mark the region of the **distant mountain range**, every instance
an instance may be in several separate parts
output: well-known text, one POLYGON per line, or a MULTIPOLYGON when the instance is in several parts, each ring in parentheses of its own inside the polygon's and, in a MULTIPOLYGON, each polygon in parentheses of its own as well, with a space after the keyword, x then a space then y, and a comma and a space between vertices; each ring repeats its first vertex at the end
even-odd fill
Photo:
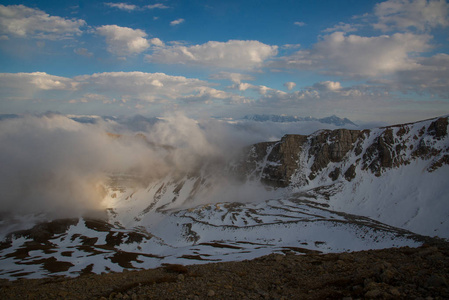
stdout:
POLYGON ((347 125, 358 126, 350 120, 346 118, 341 118, 334 115, 329 117, 321 118, 308 117, 290 116, 286 115, 262 114, 253 114, 251 115, 247 115, 242 118, 244 120, 248 120, 260 122, 267 122, 267 121, 283 123, 290 122, 312 121, 316 121, 322 123, 328 124, 332 124, 338 126, 343 126, 347 125))
MULTIPOLYGON (((341 118, 335 115, 323 118, 317 118, 309 116, 307 117, 292 116, 286 115, 264 114, 253 114, 249 115, 245 115, 241 120, 254 121, 259 122, 268 122, 285 123, 309 121, 319 122, 325 124, 331 124, 339 127, 346 126, 356 126, 358 125, 346 118, 341 118)), ((65 115, 69 118, 77 122, 95 124, 101 120, 106 121, 114 121, 120 124, 125 125, 130 129, 138 131, 145 131, 148 125, 152 125, 163 120, 164 119, 153 117, 146 117, 141 115, 137 115, 130 117, 103 116, 89 115, 65 115)), ((12 114, 0 114, 0 120, 11 119, 20 117, 20 115, 12 114)))

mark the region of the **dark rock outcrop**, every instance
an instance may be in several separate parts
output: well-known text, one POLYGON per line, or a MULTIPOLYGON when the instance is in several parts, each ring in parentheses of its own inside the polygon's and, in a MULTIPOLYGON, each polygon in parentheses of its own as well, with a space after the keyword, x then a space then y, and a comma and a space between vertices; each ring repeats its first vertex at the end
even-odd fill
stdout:
POLYGON ((448 122, 448 118, 446 117, 442 117, 431 123, 429 127, 428 128, 427 132, 431 135, 438 139, 440 139, 446 136, 447 134, 448 122))
POLYGON ((267 158, 268 163, 263 170, 263 175, 261 179, 262 182, 269 185, 286 186, 290 183, 290 179, 298 167, 299 155, 302 149, 302 146, 307 142, 307 136, 299 135, 285 135, 280 142, 275 144, 268 155, 267 158))
POLYGON ((331 162, 340 162, 353 147, 360 135, 360 131, 343 129, 339 129, 332 131, 323 131, 319 134, 314 136, 310 139, 310 149, 308 154, 309 158, 314 157, 314 162, 311 168, 311 173, 308 178, 313 179, 319 174, 319 172, 331 162))

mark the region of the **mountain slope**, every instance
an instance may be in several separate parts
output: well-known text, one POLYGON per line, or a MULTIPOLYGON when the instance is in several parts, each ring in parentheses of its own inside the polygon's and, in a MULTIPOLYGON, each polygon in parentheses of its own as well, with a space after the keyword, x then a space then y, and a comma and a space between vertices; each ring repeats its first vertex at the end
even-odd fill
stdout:
POLYGON ((286 135, 280 141, 257 144, 249 148, 246 156, 236 164, 235 171, 246 181, 259 181, 276 188, 284 188, 292 193, 306 193, 316 201, 327 203, 334 209, 364 215, 398 227, 406 228, 423 234, 449 237, 449 223, 445 221, 449 215, 447 178, 449 178, 449 158, 448 117, 444 117, 411 124, 407 124, 364 131, 340 129, 332 131, 324 130, 309 136, 293 135, 286 135))
POLYGON ((364 131, 340 129, 320 131, 308 136, 298 135, 285 135, 280 141, 260 143, 244 149, 240 157, 230 162, 220 160, 206 161, 196 169, 189 172, 174 171, 161 178, 148 181, 129 174, 110 174, 105 201, 109 208, 102 218, 86 218, 53 221, 37 225, 32 228, 8 234, 0 246, 0 277, 12 279, 59 275, 74 276, 92 272, 96 273, 155 267, 165 263, 191 264, 249 259, 272 253, 291 251, 299 253, 317 253, 340 252, 406 246, 419 246, 431 235, 449 238, 449 215, 448 194, 449 156, 448 117, 364 131))

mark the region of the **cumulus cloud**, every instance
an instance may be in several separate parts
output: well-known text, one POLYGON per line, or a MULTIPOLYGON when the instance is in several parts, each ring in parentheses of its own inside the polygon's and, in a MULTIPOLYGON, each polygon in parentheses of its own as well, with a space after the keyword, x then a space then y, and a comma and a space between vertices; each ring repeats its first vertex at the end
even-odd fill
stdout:
POLYGON ((270 46, 257 41, 233 40, 225 42, 210 41, 204 44, 191 46, 187 47, 178 45, 169 48, 157 49, 150 55, 145 56, 149 62, 172 64, 186 64, 213 67, 217 67, 233 69, 253 69, 261 66, 263 62, 277 54, 277 46, 270 46))
POLYGON ((130 11, 136 10, 138 7, 136 5, 124 3, 112 3, 108 2, 104 4, 106 5, 113 8, 117 8, 121 10, 130 11))
POLYGON ((43 11, 22 5, 12 5, 8 6, 0 5, 0 33, 7 37, 12 36, 25 38, 30 36, 33 37, 53 40, 55 39, 70 38, 81 34, 82 32, 80 28, 86 25, 86 21, 79 19, 68 19, 55 16, 51 16, 43 11))
POLYGON ((296 85, 296 83, 292 82, 286 82, 285 84, 284 82, 284 87, 286 87, 289 91, 293 89, 296 85))
POLYGON ((449 3, 443 0, 391 0, 376 4, 374 11, 375 16, 378 18, 378 23, 373 24, 374 28, 384 31, 397 30, 395 29, 403 30, 413 28, 422 31, 440 26, 446 28, 449 24, 449 3))
POLYGON ((158 47, 163 47, 165 45, 163 41, 158 38, 153 38, 149 40, 149 42, 150 44, 155 46, 158 47))
POLYGON ((371 37, 366 37, 355 35, 346 35, 342 32, 336 32, 325 36, 309 50, 299 51, 289 56, 282 58, 281 62, 274 63, 274 66, 307 70, 316 70, 324 73, 346 77, 366 77, 390 74, 400 70, 406 70, 416 68, 416 63, 411 54, 420 53, 430 49, 429 41, 431 37, 425 34, 400 33, 371 37))
POLYGON ((184 22, 185 20, 183 18, 179 18, 179 19, 174 20, 170 22, 171 27, 172 26, 175 26, 180 24, 184 22))
POLYGON ((104 25, 96 29, 96 32, 100 35, 104 36, 108 45, 108 51, 114 54, 122 56, 137 54, 141 53, 149 48, 151 44, 158 46, 164 43, 160 39, 156 38, 149 40, 146 39, 147 35, 143 30, 117 26, 118 25, 104 25))

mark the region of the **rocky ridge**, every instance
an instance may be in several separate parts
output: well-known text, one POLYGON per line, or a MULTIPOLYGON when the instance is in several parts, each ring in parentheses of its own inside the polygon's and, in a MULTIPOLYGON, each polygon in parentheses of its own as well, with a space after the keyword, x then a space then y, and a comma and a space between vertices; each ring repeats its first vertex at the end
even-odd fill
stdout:
POLYGON ((432 172, 444 165, 449 164, 449 145, 447 141, 448 127, 448 117, 442 117, 430 122, 420 122, 412 124, 398 125, 371 130, 350 130, 346 129, 322 130, 309 136, 299 135, 285 135, 280 141, 259 143, 250 147, 245 157, 236 164, 235 173, 247 175, 247 180, 259 180, 265 184, 276 187, 301 186, 307 186, 318 177, 327 176, 334 182, 341 178, 350 181, 357 176, 357 171, 369 171, 379 177, 386 170, 408 164, 413 160, 419 159, 428 161, 427 171, 432 172))

